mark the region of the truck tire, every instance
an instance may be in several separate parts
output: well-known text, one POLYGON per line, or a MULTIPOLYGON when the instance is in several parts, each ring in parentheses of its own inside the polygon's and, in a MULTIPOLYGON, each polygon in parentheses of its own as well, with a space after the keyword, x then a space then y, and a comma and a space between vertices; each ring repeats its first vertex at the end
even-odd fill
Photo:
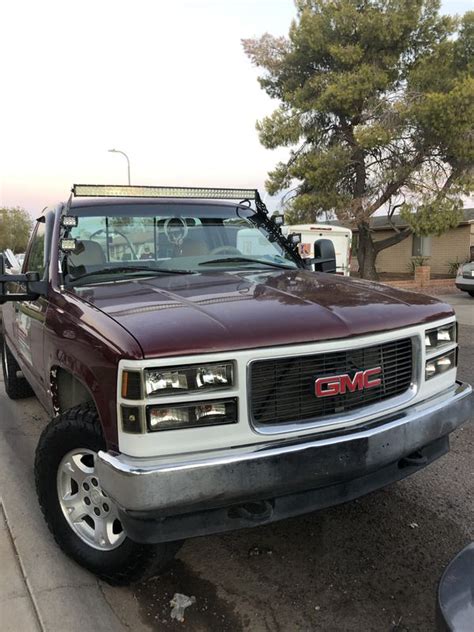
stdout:
POLYGON ((474 297, 474 291, 468 291, 468 294, 472 297, 474 297))
POLYGON ((21 399, 33 396, 34 394, 27 380, 23 377, 18 377, 18 372, 21 370, 16 360, 8 348, 4 336, 2 339, 2 365, 5 388, 5 390, 9 398, 13 400, 21 399))
POLYGON ((181 546, 180 542, 152 545, 133 542, 124 533, 120 523, 115 505, 102 490, 94 471, 95 456, 105 445, 97 412, 92 403, 86 403, 71 409, 50 422, 41 435, 36 451, 35 466, 36 488, 40 506, 47 524, 58 545, 67 555, 102 579, 113 585, 126 585, 158 573, 167 566, 181 546))

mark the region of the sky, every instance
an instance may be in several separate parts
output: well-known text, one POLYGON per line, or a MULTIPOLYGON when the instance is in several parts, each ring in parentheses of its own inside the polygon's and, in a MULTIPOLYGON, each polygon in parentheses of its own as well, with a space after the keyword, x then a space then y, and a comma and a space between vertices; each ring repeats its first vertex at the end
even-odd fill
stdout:
MULTIPOLYGON (((1 102, 0 109, 0 206, 22 206, 35 216, 47 205, 67 199, 72 183, 127 184, 127 166, 124 156, 106 151, 112 147, 126 152, 130 158, 132 184, 157 185, 252 187, 263 189, 267 172, 285 155, 283 150, 269 151, 260 146, 254 122, 270 113, 276 105, 259 87, 256 70, 244 54, 239 40, 264 34, 285 35, 295 11, 292 0, 18 0, 0 3, 1 102)), ((472 0, 443 0, 442 12, 459 14, 472 8, 472 0)))

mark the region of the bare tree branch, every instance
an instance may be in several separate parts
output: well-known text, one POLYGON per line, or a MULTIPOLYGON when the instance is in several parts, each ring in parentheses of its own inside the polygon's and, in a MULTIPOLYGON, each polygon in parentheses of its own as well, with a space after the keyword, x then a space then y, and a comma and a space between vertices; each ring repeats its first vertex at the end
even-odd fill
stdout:
POLYGON ((411 228, 406 228, 400 231, 400 230, 393 235, 389 237, 382 240, 374 241, 374 248, 377 253, 402 241, 409 237, 412 233, 411 228))
POLYGON ((384 204, 389 201, 391 197, 395 194, 406 181, 411 172, 422 163, 424 155, 422 151, 419 150, 411 162, 407 164, 403 170, 404 172, 399 178, 389 183, 383 192, 375 202, 368 208, 368 214, 371 215, 384 204))

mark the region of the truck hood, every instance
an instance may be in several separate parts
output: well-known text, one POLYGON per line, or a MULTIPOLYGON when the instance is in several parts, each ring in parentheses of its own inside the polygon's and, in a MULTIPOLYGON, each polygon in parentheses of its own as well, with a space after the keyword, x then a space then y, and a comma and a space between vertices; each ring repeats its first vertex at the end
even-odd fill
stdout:
POLYGON ((145 358, 204 353, 337 339, 397 329, 452 316, 453 308, 431 297, 371 282, 349 279, 344 277, 301 270, 288 271, 273 270, 262 272, 241 272, 209 273, 181 276, 165 276, 76 287, 74 293, 108 315, 123 326, 139 342, 145 358))

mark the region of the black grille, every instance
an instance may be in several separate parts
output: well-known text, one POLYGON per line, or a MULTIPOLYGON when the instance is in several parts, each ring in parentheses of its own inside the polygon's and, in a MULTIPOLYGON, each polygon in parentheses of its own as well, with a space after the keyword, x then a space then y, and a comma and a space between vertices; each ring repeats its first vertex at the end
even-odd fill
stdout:
POLYGON ((307 356, 262 360, 252 363, 250 380, 251 388, 251 409, 254 422, 258 424, 275 424, 308 420, 351 411, 401 394, 409 389, 412 379, 412 339, 403 339, 365 348, 318 354, 307 356), (345 374, 354 375, 356 371, 375 368, 382 367, 381 385, 368 389, 327 397, 315 397, 315 380, 321 377, 327 377, 345 374))

